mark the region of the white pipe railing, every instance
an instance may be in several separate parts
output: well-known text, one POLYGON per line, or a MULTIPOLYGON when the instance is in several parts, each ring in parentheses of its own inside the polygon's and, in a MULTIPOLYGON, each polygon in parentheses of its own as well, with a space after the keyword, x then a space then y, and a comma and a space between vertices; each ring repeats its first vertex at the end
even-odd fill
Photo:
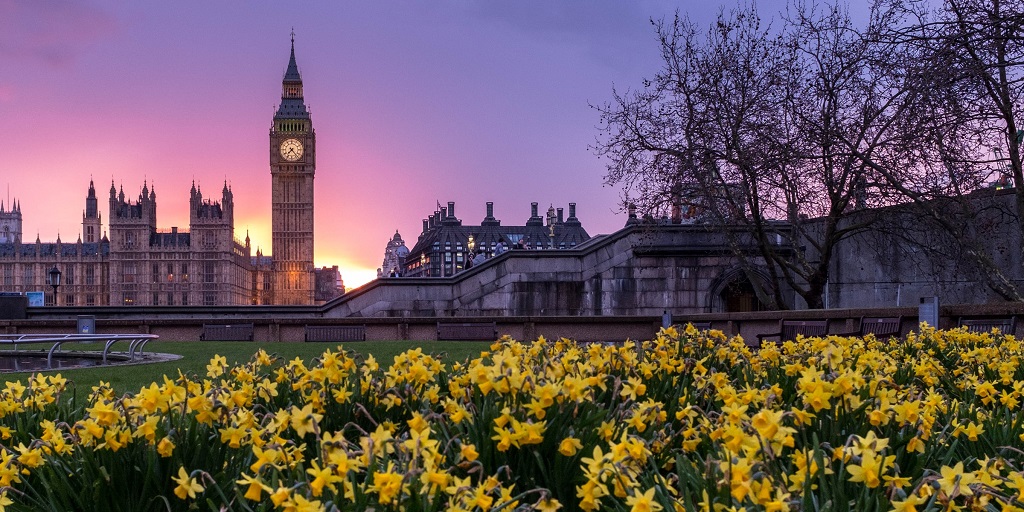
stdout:
MULTIPOLYGON (((137 354, 141 355, 146 344, 153 339, 157 339, 158 335, 146 334, 12 334, 0 335, 0 345, 13 345, 16 351, 19 344, 29 344, 52 343, 47 356, 47 369, 52 369, 52 362, 53 354, 59 351, 63 343, 72 342, 76 343, 95 342, 104 342, 102 357, 103 364, 107 364, 107 357, 111 347, 119 341, 125 341, 129 343, 128 352, 129 360, 134 361, 137 354)), ((0 351, 0 356, 4 355, 0 351)))

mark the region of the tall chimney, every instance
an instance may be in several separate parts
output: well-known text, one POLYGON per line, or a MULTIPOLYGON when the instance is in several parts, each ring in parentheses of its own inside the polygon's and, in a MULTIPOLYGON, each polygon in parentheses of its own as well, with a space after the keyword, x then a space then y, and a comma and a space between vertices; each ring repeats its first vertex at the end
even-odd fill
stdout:
POLYGON ((447 211, 448 213, 448 217, 455 217, 454 208, 455 210, 455 202, 449 200, 448 205, 447 211))
POLYGON ((575 218, 576 216, 576 203, 569 203, 569 218, 575 218))
POLYGON ((486 215, 482 222, 481 221, 481 226, 499 226, 501 222, 494 218, 493 213, 493 202, 486 202, 486 215))
POLYGON ((438 214, 440 220, 445 220, 448 216, 447 208, 444 207, 443 206, 438 214))
POLYGON ((538 203, 536 202, 532 202, 531 205, 531 217, 537 217, 538 215, 538 203))
POLYGON ((423 232, 426 232, 428 229, 428 219, 423 219, 423 232))
POLYGON ((562 225, 563 221, 563 208, 557 208, 556 213, 557 211, 557 223, 562 225))

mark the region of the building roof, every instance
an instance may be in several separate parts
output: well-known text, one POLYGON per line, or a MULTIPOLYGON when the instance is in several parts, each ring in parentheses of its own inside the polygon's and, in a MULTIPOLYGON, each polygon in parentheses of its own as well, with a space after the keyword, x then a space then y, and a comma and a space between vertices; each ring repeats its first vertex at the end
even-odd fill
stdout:
POLYGON ((108 255, 110 251, 109 242, 81 243, 56 243, 52 242, 44 243, 0 243, 0 258, 11 258, 15 257, 26 258, 33 258, 37 256, 56 256, 59 250, 61 258, 73 258, 79 256, 85 256, 108 255))
POLYGON ((150 246, 169 247, 190 247, 190 233, 186 232, 157 232, 150 235, 150 246))
MULTIPOLYGON (((463 225, 461 220, 448 214, 448 208, 442 208, 425 222, 425 229, 409 253, 416 254, 429 251, 436 244, 442 248, 447 244, 453 247, 460 243, 466 246, 471 235, 476 247, 491 247, 503 242, 509 249, 522 245, 531 249, 546 248, 570 248, 585 242, 590 236, 575 216, 575 204, 571 204, 571 216, 562 222, 561 217, 549 217, 549 224, 545 226, 543 218, 533 212, 526 224, 521 226, 503 225, 489 213, 479 225, 463 225)), ((449 203, 449 208, 453 207, 454 203, 449 203)))
POLYGON ((293 32, 291 50, 289 62, 283 81, 284 84, 298 84, 299 88, 299 93, 298 97, 288 97, 282 96, 281 102, 275 115, 275 119, 309 119, 310 115, 304 103, 301 93, 301 88, 302 80, 296 62, 294 46, 294 34, 293 32))
POLYGON ((296 81, 301 82, 301 77, 297 65, 295 55, 294 36, 294 32, 291 33, 291 50, 289 63, 284 77, 284 81, 296 81))

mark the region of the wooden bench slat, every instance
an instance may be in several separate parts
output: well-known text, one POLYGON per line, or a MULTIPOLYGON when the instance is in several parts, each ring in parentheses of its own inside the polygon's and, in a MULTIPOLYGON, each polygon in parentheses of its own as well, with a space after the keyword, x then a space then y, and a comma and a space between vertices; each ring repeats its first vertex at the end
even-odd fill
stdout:
POLYGON ((894 336, 898 337, 901 333, 901 317, 866 317, 861 319, 861 325, 859 331, 853 334, 860 336, 871 334, 878 338, 885 338, 894 336))
POLYGON ((960 318, 959 325, 967 328, 968 332, 977 333, 986 333, 991 332, 993 328, 998 328, 1003 334, 1015 334, 1015 317, 1009 317, 1007 318, 976 318, 974 319, 960 318))
POLYGON ((498 337, 497 333, 496 322, 439 322, 437 325, 437 340, 465 341, 494 341, 498 337))
POLYGON ((798 335, 809 336, 825 336, 828 332, 828 320, 781 320, 778 332, 757 335, 758 346, 767 338, 778 338, 780 342, 791 340, 795 340, 798 335))
POLYGON ((324 326, 307 325, 305 328, 305 341, 310 342, 332 342, 355 341, 366 341, 366 325, 346 325, 324 326))
POLYGON ((254 324, 250 323, 246 324, 204 324, 199 340, 208 341, 253 341, 254 337, 254 324))

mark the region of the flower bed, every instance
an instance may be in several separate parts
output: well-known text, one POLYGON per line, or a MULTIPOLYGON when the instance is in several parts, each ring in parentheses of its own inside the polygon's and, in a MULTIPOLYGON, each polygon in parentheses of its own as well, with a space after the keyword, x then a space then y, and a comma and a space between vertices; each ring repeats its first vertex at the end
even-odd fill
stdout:
POLYGON ((0 510, 423 510, 717 510, 924 510, 967 509, 1020 510, 1024 484, 1020 403, 1024 385, 1021 343, 1011 336, 933 330, 927 327, 901 341, 835 337, 802 339, 752 351, 738 338, 728 339, 719 332, 663 330, 653 341, 612 345, 538 340, 528 345, 505 339, 471 362, 446 364, 416 348, 400 355, 388 366, 327 350, 312 368, 297 360, 281 362, 260 350, 249 363, 233 366, 215 356, 203 377, 179 375, 120 398, 101 384, 83 401, 71 396, 61 375, 33 377, 28 387, 9 382, 0 395, 0 510))

